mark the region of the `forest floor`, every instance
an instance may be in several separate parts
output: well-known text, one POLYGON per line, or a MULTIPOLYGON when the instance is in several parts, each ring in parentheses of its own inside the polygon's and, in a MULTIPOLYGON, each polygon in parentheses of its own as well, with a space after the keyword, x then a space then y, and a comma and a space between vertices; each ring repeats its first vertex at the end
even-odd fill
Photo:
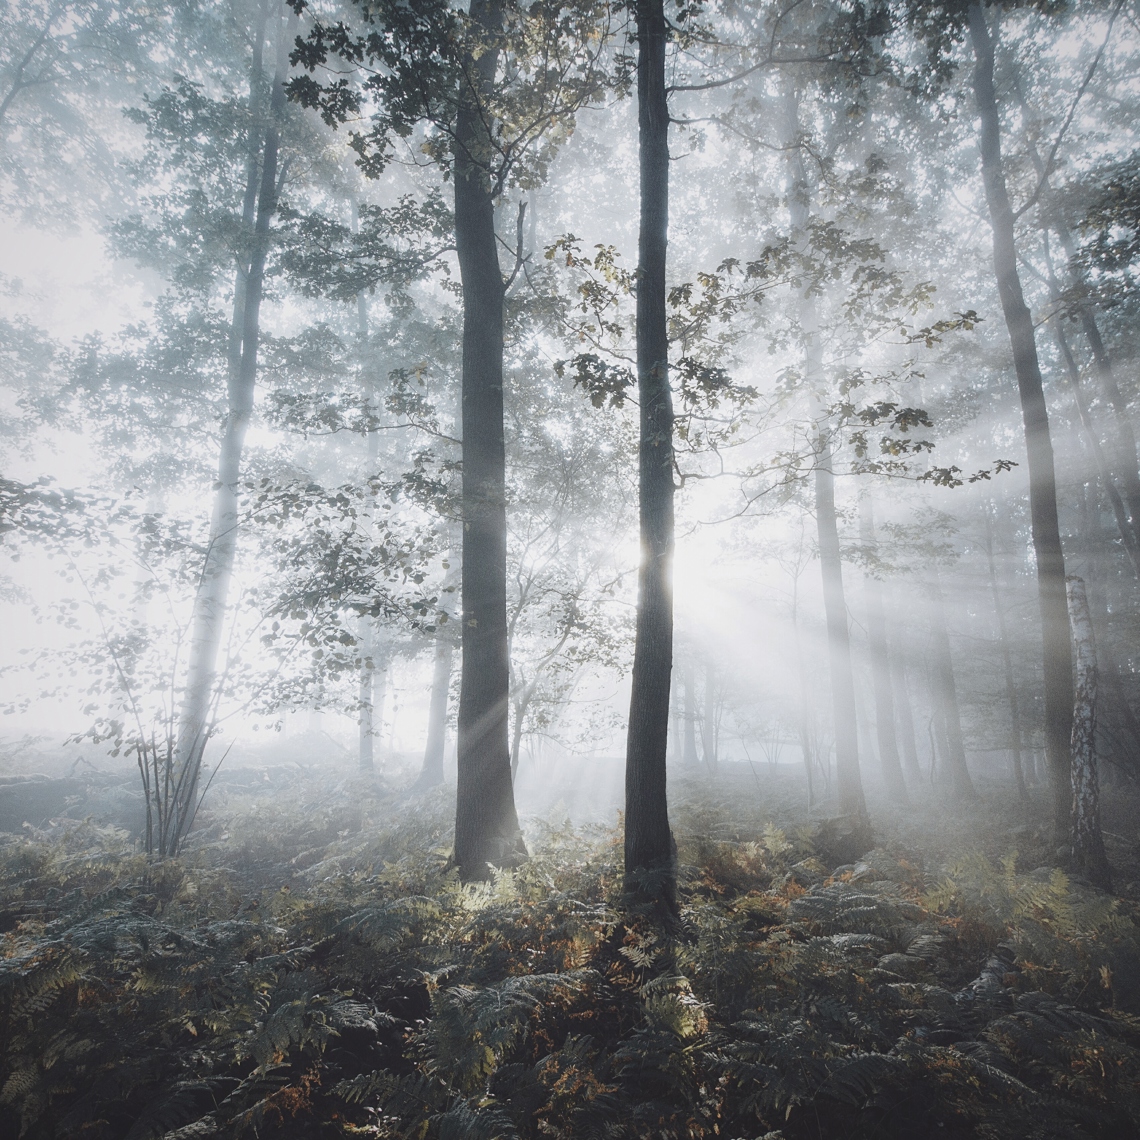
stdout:
MULTIPOLYGON (((622 911, 620 832, 597 773, 520 784, 531 859, 487 886, 462 886, 447 862, 453 793, 446 788, 414 798, 383 778, 298 767, 233 769, 215 788, 182 858, 150 866, 127 830, 97 819, 54 817, 0 836, 0 1135, 45 1138, 337 1137, 494 1138, 690 1138, 1129 1137, 1140 1135, 1140 875, 1135 794, 1116 787, 1105 797, 1105 823, 1120 894, 1104 895, 1054 869, 1043 826, 1044 794, 1026 810, 995 784, 972 811, 949 810, 940 788, 918 791, 907 809, 872 802, 877 847, 849 863, 836 862, 823 812, 810 813, 801 777, 792 768, 725 764, 715 778, 674 778, 672 811, 681 880, 681 925, 669 935, 622 911)), ((90 777, 91 796, 126 809, 106 774, 90 777)))

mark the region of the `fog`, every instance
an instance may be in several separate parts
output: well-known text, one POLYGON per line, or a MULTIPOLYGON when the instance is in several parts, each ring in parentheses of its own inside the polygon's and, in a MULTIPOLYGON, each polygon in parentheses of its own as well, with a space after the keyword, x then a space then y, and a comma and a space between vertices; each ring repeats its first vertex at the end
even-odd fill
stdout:
POLYGON ((0 21, 0 1007, 0 1133, 27 1136, 901 1136, 1123 1136, 1136 1134, 1140 971, 1140 460, 1137 453, 1140 33, 1135 5, 854 4, 391 2, 9 0, 0 21))

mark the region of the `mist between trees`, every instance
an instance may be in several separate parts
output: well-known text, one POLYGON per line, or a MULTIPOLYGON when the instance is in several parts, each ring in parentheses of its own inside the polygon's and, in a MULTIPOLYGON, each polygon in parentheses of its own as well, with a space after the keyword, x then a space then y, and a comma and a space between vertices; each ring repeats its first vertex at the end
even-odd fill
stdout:
POLYGON ((1134 4, 770 3, 577 0, 242 0, 133 4, 125 0, 20 0, 0 14, 0 519, 3 668, 0 1128, 28 1136, 376 1135, 455 1136, 1134 1136, 1140 1127, 1140 830, 1140 461, 1136 438, 1140 245, 1140 18, 1134 4))

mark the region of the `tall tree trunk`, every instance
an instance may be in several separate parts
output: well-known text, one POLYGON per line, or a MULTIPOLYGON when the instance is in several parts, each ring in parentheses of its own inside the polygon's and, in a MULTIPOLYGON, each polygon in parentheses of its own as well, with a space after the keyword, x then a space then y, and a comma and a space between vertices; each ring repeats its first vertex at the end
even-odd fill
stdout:
POLYGON ((704 709, 702 721, 702 749, 704 762, 711 775, 716 775, 718 762, 717 747, 716 716, 716 672, 715 667, 710 660, 705 667, 704 709))
POLYGON ((798 585, 799 577, 797 572, 793 582, 792 622, 795 641, 797 671, 799 687, 798 733, 809 793, 809 807, 814 806, 815 800, 813 767, 815 750, 813 746, 810 704, 808 693, 808 682, 798 619, 798 585))
POLYGON ((856 701, 834 492, 831 447, 825 424, 819 437, 817 464, 815 475, 815 504, 828 640, 839 806, 841 813, 857 820, 857 830, 869 832, 859 765, 856 701))
MULTIPOLYGON (((374 670, 373 654, 375 642, 375 618, 365 613, 360 619, 360 675, 358 683, 358 719, 359 741, 358 747, 359 767, 362 772, 371 772, 374 767, 374 670)), ((369 335, 369 315, 366 295, 362 292, 357 294, 357 323, 358 343, 363 358, 369 335)), ((366 464, 365 477, 369 478, 376 474, 378 463, 379 439, 376 430, 366 432, 366 464)), ((352 228, 355 233, 359 227, 359 216, 355 200, 352 205, 352 228)), ((364 520, 369 532, 372 533, 372 513, 369 509, 364 520)), ((369 404, 375 406, 374 393, 369 393, 369 404)))
POLYGON ((375 672, 373 658, 374 647, 373 628, 374 619, 366 614, 360 620, 361 629, 358 642, 361 661, 358 682, 358 763, 361 772, 372 772, 374 767, 374 676, 375 672))
POLYGON ((263 102, 264 66, 263 61, 268 14, 268 0, 261 0, 255 25, 250 78, 249 105, 250 117, 246 140, 246 183, 243 198, 240 229, 241 243, 238 251, 233 302, 228 342, 228 376, 230 386, 236 385, 241 367, 243 327, 251 258, 253 254, 260 170, 265 127, 263 102))
POLYGON ((683 680, 684 690, 684 733, 683 760, 686 768, 695 768, 699 762, 696 741, 696 685, 693 665, 690 661, 685 667, 683 680))
MULTIPOLYGON (((817 532, 827 628, 839 807, 841 813, 852 818, 857 839, 870 843, 870 830, 859 768, 857 711, 835 500, 830 426, 822 416, 823 401, 817 397, 821 418, 818 422, 814 479, 817 532)), ((785 91, 785 137, 790 148, 789 210, 793 231, 802 236, 810 220, 811 201, 808 181, 799 142, 798 95, 794 80, 788 79, 785 91)), ((800 321, 805 339, 805 380, 810 390, 822 384, 822 350, 814 295, 803 295, 800 300, 800 321)))
POLYGON ((434 648, 433 674, 429 709, 427 738, 422 769, 417 784, 417 789, 424 790, 435 787, 444 781, 444 760, 447 732, 447 713, 453 658, 453 645, 450 637, 438 632, 434 648))
POLYGON ((1024 804, 1028 799, 1028 791, 1022 761, 1022 743, 1023 737, 1020 706, 1014 674, 1008 629, 997 576, 993 547, 993 528, 990 504, 986 504, 985 513, 984 547, 987 560, 988 575, 997 626, 1004 681, 1010 717, 1010 750, 1019 797, 1024 804))
POLYGON ((981 124, 980 145, 983 178, 993 234, 995 275, 1013 354, 1022 411, 1028 464, 1032 536, 1036 559, 1043 642, 1045 741, 1054 799, 1054 827, 1058 841, 1067 834, 1070 809, 1070 743, 1073 709, 1072 656, 1065 591, 1065 571, 1058 519, 1053 450, 1031 315, 1025 303, 1018 273, 1014 217, 1002 168, 1000 122, 993 81, 994 61, 993 44, 982 5, 973 3, 968 11, 970 35, 976 62, 973 84, 981 124))
MULTIPOLYGON (((285 106, 285 81, 288 65, 288 46, 297 18, 293 13, 285 26, 278 17, 276 66, 258 178, 251 163, 243 209, 245 222, 254 210, 248 270, 240 254, 235 289, 234 326, 240 318, 240 354, 235 356, 231 340, 231 364, 228 387, 228 408, 219 455, 219 467, 206 556, 194 600, 189 639, 189 656, 174 753, 174 810, 168 815, 172 829, 163 839, 159 854, 175 854, 193 821, 197 803, 200 770, 214 712, 216 669, 236 548, 238 521, 240 468, 245 438, 253 408, 259 340, 259 320, 271 219, 277 208, 280 126, 285 106), (251 208, 250 185, 257 185, 256 206, 251 208)), ((251 94, 260 83, 260 40, 255 50, 251 94)))
POLYGON ((954 796, 961 800, 971 801, 977 798, 967 766, 951 649, 945 618, 944 603, 939 577, 935 570, 930 584, 930 608, 934 672, 933 685, 940 724, 940 745, 944 736, 943 757, 945 772, 949 776, 954 796))
POLYGON ((1095 885, 1105 890, 1111 890, 1111 870, 1105 852, 1101 830, 1096 745, 1097 669, 1093 628, 1084 583, 1079 577, 1071 576, 1067 579, 1069 609, 1076 663, 1075 700, 1071 746, 1072 752, 1071 845, 1074 866, 1095 885))
MULTIPOLYGON (((379 645, 374 633, 373 642, 372 709, 373 736, 376 741, 382 741, 385 723, 385 708, 389 686, 392 658, 390 647, 385 645, 379 645)), ((393 746, 393 733, 389 732, 388 752, 391 753, 393 746)))
POLYGON ((921 779, 913 712, 908 690, 905 665, 902 654, 896 651, 890 658, 893 692, 898 715, 899 736, 902 749, 904 769, 908 781, 917 786, 921 779))
POLYGON ((662 0, 637 0, 639 167, 640 192, 639 257, 636 299, 637 368, 639 401, 639 527, 641 548, 625 784, 625 888, 634 901, 668 913, 676 911, 675 848, 668 820, 665 763, 673 637, 672 576, 674 537, 673 411, 669 383, 665 284, 669 197, 668 108, 665 75, 667 31, 662 0))
MULTIPOLYGON (((877 740, 883 779, 889 798, 904 804, 908 798, 899 756, 895 725, 895 712, 891 681, 889 656, 881 582, 871 573, 867 573, 865 580, 868 643, 871 658, 877 740)), ((877 552, 872 500, 869 494, 862 497, 860 517, 861 540, 869 556, 877 552)))
POLYGON ((510 741, 510 759, 512 782, 516 781, 521 755, 521 744, 525 719, 533 689, 529 682, 523 686, 521 692, 513 698, 514 712, 510 741))
POLYGON ((482 104, 494 81, 499 56, 493 40, 501 28, 501 10, 495 0, 471 0, 471 20, 487 39, 468 59, 457 114, 454 165, 455 230, 463 299, 462 387, 462 656, 458 732, 458 777, 454 860, 464 881, 486 880, 492 867, 512 866, 525 854, 513 796, 508 741, 509 674, 506 607, 506 529, 503 376, 503 315, 504 285, 498 257, 490 176, 491 143, 482 104))

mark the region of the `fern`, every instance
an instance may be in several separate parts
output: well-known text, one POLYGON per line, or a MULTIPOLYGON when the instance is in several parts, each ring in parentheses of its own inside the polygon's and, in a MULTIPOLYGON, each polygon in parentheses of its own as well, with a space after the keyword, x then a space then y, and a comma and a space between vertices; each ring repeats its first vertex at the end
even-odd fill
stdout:
POLYGON ((409 813, 360 783, 324 788, 298 780, 276 815, 233 792, 178 863, 151 869, 117 837, 81 828, 0 848, 0 887, 20 920, 4 937, 0 968, 0 1127, 36 1140, 107 1136, 180 1140, 356 1135, 574 1140, 873 1137, 960 1134, 988 1138, 1127 1136, 1140 1133, 1140 1022, 1126 1010, 1138 944, 1131 910, 1051 872, 1023 874, 1014 860, 961 859, 929 887, 918 860, 882 848, 841 869, 824 864, 803 832, 771 823, 771 809, 701 791, 676 816, 695 825, 678 836, 685 884, 678 935, 620 913, 620 837, 550 825, 530 862, 483 888, 464 887, 445 867, 448 806, 441 795, 409 813))

